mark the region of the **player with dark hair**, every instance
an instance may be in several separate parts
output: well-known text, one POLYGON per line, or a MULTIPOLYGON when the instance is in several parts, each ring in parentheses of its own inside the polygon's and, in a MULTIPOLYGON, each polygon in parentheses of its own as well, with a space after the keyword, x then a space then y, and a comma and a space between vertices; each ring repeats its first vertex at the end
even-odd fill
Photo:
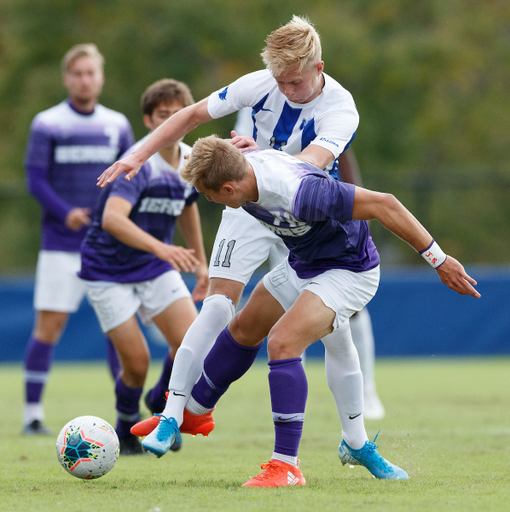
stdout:
MULTIPOLYGON (((82 245, 82 265, 80 275, 86 285, 88 298, 95 311, 102 329, 112 341, 120 357, 122 369, 116 380, 117 433, 119 437, 121 453, 128 455, 142 453, 142 448, 136 436, 130 434, 130 429, 139 419, 139 402, 148 369, 150 356, 145 339, 136 319, 137 312, 143 324, 156 324, 170 345, 170 351, 166 358, 160 379, 147 398, 153 409, 162 410, 173 364, 173 357, 189 327, 198 314, 192 299, 199 301, 204 299, 209 284, 207 266, 196 199, 198 195, 191 185, 182 184, 178 172, 191 148, 179 140, 152 156, 142 168, 136 180, 130 183, 120 180, 105 190, 101 198, 100 205, 82 245), (196 272, 197 283, 192 296, 179 274, 180 270, 196 272), (188 249, 173 245, 172 240, 176 224, 180 225, 188 249)), ((163 78, 147 88, 142 97, 143 120, 147 128, 152 131, 194 101, 185 83, 163 78)), ((142 139, 131 150, 143 143, 142 139)))
MULTIPOLYGON (((85 293, 84 287, 76 275, 80 267, 80 244, 91 221, 90 216, 97 203, 98 195, 93 178, 113 162, 134 143, 130 125, 125 116, 98 104, 104 81, 103 69, 104 59, 94 44, 80 44, 71 48, 62 59, 63 83, 68 92, 67 100, 37 115, 32 122, 25 163, 29 191, 42 205, 42 240, 36 269, 34 303, 36 312, 35 323, 25 354, 25 374, 26 400, 23 415, 23 435, 50 434, 44 423, 44 410, 41 400, 45 384, 48 380, 54 349, 59 340, 67 322, 69 314, 77 311, 85 293)), ((113 349, 109 353, 111 367, 118 363, 113 349)))
MULTIPOLYGON (((251 367, 266 335, 268 340, 270 392, 275 433, 275 448, 270 461, 262 465, 263 472, 243 485, 250 487, 271 487, 306 484, 297 457, 305 414, 308 382, 299 355, 313 342, 321 338, 337 364, 326 366, 328 383, 334 395, 342 427, 342 440, 337 450, 342 464, 364 465, 375 477, 385 479, 408 479, 405 471, 381 457, 374 442, 369 442, 363 423, 362 380, 358 356, 350 335, 349 318, 367 304, 375 294, 379 283, 379 256, 369 233, 367 220, 376 219, 420 253, 436 270, 442 282, 458 293, 481 297, 473 287, 476 283, 458 261, 444 253, 426 230, 394 196, 368 190, 331 179, 324 171, 289 155, 271 150, 254 151, 244 155, 227 141, 211 136, 197 141, 180 176, 208 199, 236 209, 241 208, 267 229, 281 238, 289 250, 289 259, 268 273, 256 287, 246 305, 220 335, 205 360, 202 376, 194 388, 186 408, 198 418, 209 413, 231 384, 251 367)), ((160 457, 176 439, 180 440, 179 421, 167 414, 168 406, 159 418, 158 427, 141 444, 160 457)))

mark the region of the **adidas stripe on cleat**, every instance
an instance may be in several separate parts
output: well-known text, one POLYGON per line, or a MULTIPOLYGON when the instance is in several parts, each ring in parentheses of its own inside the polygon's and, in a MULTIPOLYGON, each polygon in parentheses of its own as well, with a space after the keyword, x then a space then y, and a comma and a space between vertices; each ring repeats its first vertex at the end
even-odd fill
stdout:
POLYGON ((301 472, 298 466, 294 466, 281 461, 272 459, 268 462, 261 463, 261 468, 265 471, 243 484, 243 487, 263 487, 268 488, 301 485, 306 485, 306 481, 301 472))

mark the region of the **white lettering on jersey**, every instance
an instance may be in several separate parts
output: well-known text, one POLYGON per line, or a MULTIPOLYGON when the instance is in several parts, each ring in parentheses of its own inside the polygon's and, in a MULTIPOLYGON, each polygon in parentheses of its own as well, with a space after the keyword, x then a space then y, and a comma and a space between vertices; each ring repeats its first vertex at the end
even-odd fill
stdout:
POLYGON ((60 164, 97 163, 111 164, 115 161, 118 151, 117 147, 94 145, 75 145, 77 146, 67 145, 63 146, 57 146, 55 149, 55 162, 60 164))
POLYGON ((274 225, 279 226, 283 223, 289 224, 289 227, 295 227, 299 225, 304 224, 300 222, 288 212, 284 212, 269 210, 269 213, 274 216, 274 225))
POLYGON ((118 127, 113 125, 108 125, 110 126, 105 126, 104 130, 104 134, 108 137, 109 137, 109 145, 112 147, 118 147, 120 136, 120 132, 118 127))
POLYGON ((154 213, 161 213, 173 216, 179 216, 184 208, 185 204, 185 200, 174 200, 167 198, 159 198, 145 197, 142 202, 138 211, 142 213, 143 212, 154 213))
POLYGON ((295 227, 291 227, 285 228, 272 225, 257 219, 263 225, 268 229, 277 235, 282 236, 293 237, 297 237, 302 236, 308 232, 311 228, 311 226, 304 223, 298 223, 295 227))

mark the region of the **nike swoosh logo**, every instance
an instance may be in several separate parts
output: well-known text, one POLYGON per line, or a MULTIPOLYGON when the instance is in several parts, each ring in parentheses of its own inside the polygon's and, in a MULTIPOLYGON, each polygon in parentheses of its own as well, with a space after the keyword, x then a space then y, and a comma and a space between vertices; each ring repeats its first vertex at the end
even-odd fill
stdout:
POLYGON ((289 421, 295 418, 297 418, 297 415, 293 415, 295 416, 279 416, 277 420, 278 421, 282 421, 284 422, 289 421))
POLYGON ((350 418, 351 420, 356 418, 360 416, 362 414, 360 413, 358 414, 353 416, 349 416, 349 420, 350 418))
POLYGON ((187 395, 183 394, 176 393, 174 390, 173 395, 177 396, 181 396, 183 397, 187 395))
POLYGON ((262 111, 273 112, 272 110, 268 109, 262 107, 260 110, 262 111))

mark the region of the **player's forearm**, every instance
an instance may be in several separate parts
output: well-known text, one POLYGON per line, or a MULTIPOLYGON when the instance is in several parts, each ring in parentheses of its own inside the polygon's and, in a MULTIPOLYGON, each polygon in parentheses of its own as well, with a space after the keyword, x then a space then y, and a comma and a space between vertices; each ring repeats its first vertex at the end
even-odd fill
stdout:
POLYGON ((432 238, 430 234, 418 220, 391 194, 379 194, 379 200, 373 217, 383 224, 390 231, 413 247, 418 252, 422 251, 430 245, 432 238))
POLYGON ((321 169, 323 169, 331 163, 335 157, 330 151, 320 146, 313 144, 309 144, 302 152, 295 156, 297 158, 307 162, 321 169))
POLYGON ((146 252, 154 254, 157 248, 162 242, 140 228, 132 221, 127 217, 117 212, 108 212, 106 209, 102 221, 102 228, 106 231, 126 245, 146 252))
POLYGON ((170 117, 149 136, 142 145, 141 145, 131 154, 143 164, 154 154, 165 147, 181 139, 199 125, 212 119, 209 115, 207 109, 207 100, 203 100, 198 103, 185 108, 170 117))
POLYGON ((68 203, 57 194, 45 178, 46 172, 41 169, 29 168, 27 171, 27 179, 29 192, 39 201, 45 210, 51 213, 58 218, 64 223, 68 213, 72 210, 73 206, 68 203))

